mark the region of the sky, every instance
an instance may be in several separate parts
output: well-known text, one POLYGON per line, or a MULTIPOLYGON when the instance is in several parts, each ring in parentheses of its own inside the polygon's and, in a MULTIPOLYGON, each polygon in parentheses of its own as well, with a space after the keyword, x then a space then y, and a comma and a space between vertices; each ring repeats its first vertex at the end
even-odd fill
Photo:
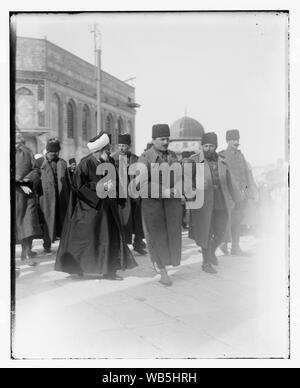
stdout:
POLYGON ((285 13, 226 12, 164 13, 140 13, 28 14, 20 14, 16 16, 17 35, 21 36, 47 39, 89 62, 94 63, 93 23, 97 23, 102 35, 102 69, 120 79, 125 80, 134 77, 133 85, 136 89, 136 101, 141 105, 136 114, 136 152, 141 154, 147 142, 151 140, 151 128, 154 123, 166 123, 170 125, 185 114, 199 121, 207 132, 213 131, 217 133, 219 138, 219 150, 226 148, 225 134, 228 129, 236 128, 240 130, 241 138, 241 149, 252 166, 267 165, 285 157, 287 117, 288 113, 287 94, 288 83, 287 36, 288 21, 285 13))

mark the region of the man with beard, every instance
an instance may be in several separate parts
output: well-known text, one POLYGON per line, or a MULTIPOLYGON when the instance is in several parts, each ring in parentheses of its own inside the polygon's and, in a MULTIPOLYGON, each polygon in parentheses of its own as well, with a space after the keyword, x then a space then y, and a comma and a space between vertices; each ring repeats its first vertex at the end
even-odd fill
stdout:
MULTIPOLYGON (((240 203, 236 204, 232 211, 231 218, 231 235, 232 239, 231 254, 234 255, 246 255, 241 249, 240 246, 241 224, 243 220, 248 200, 254 198, 257 190, 253 180, 252 175, 245 158, 241 151, 239 150, 240 142, 240 134, 238 130, 235 129, 226 131, 226 139, 228 146, 226 150, 220 152, 220 154, 225 160, 234 179, 237 184, 242 196, 242 200, 240 203)), ((228 254, 227 242, 221 245, 222 253, 228 254)))
POLYGON ((110 141, 107 133, 102 132, 90 141, 87 145, 91 153, 80 161, 73 178, 73 188, 66 218, 56 260, 55 269, 61 271, 82 276, 86 274, 102 274, 103 278, 114 280, 124 280, 116 272, 120 269, 134 268, 137 264, 126 244, 118 212, 118 199, 112 193, 118 193, 117 180, 103 175, 97 175, 97 171, 102 167, 115 169, 114 161, 110 156, 110 141), (99 198, 98 193, 109 195, 99 198))
MULTIPOLYGON (((141 214, 141 199, 139 198, 135 199, 127 198, 124 207, 119 207, 121 222, 123 226, 127 244, 133 244, 134 251, 141 255, 146 255, 145 244, 143 240, 144 237, 141 214), (134 242, 132 236, 134 233, 134 242)), ((131 180, 131 176, 128 175, 128 168, 132 165, 138 162, 138 157, 130 151, 131 145, 131 134, 121 134, 118 138, 118 143, 119 151, 114 156, 115 161, 119 172, 119 177, 123 176, 120 170, 121 168, 127 176, 127 186, 131 180)), ((124 187, 124 192, 128 192, 127 187, 124 187)))
POLYGON ((149 190, 147 198, 142 197, 142 216, 145 235, 152 262, 158 267, 161 277, 160 282, 166 286, 171 286, 172 282, 167 272, 166 265, 176 266, 180 265, 181 259, 181 236, 182 214, 181 198, 175 198, 177 192, 172 184, 169 188, 163 187, 161 181, 153 181, 151 171, 154 165, 158 166, 165 163, 171 166, 175 163, 179 163, 177 159, 176 154, 168 150, 170 134, 170 130, 168 124, 157 124, 152 127, 152 139, 153 146, 141 155, 139 162, 145 164, 147 168, 147 174, 141 180, 141 188, 144 184, 149 190), (151 189, 155 186, 159 188, 159 198, 151 198, 151 189))
POLYGON ((21 256, 21 260, 32 266, 36 265, 36 262, 32 261, 32 258, 37 254, 31 250, 32 244, 32 239, 41 235, 41 230, 39 224, 36 199, 35 189, 40 179, 40 174, 32 152, 26 145, 20 130, 16 130, 15 169, 16 197, 16 241, 21 243, 22 249, 21 256))
POLYGON ((68 166, 65 172, 65 176, 62 179, 62 183, 61 200, 65 203, 67 208, 69 202, 70 196, 70 194, 72 190, 72 184, 74 173, 76 169, 77 165, 76 160, 75 158, 71 158, 70 160, 69 158, 69 168, 68 166))
POLYGON ((59 157, 60 147, 60 141, 54 138, 52 138, 47 141, 46 152, 43 162, 41 164, 41 189, 39 198, 41 222, 43 231, 44 249, 45 253, 51 253, 51 243, 55 241, 57 237, 60 237, 64 218, 68 204, 66 198, 63 188, 63 183, 67 167, 66 161, 59 157))
POLYGON ((214 267, 218 265, 218 260, 215 253, 220 244, 224 241, 226 231, 230 224, 231 206, 232 200, 238 203, 241 199, 238 191, 233 182, 228 168, 223 158, 216 153, 217 145, 218 147, 217 136, 214 132, 203 134, 202 141, 203 155, 200 153, 192 156, 190 160, 196 163, 204 163, 204 203, 201 209, 191 209, 190 232, 190 237, 196 241, 197 245, 202 248, 203 261, 202 270, 211 274, 217 273, 214 267))
POLYGON ((71 187, 71 184, 73 177, 75 171, 77 166, 76 160, 75 158, 71 158, 70 160, 69 158, 69 167, 67 168, 68 178, 70 185, 71 187))

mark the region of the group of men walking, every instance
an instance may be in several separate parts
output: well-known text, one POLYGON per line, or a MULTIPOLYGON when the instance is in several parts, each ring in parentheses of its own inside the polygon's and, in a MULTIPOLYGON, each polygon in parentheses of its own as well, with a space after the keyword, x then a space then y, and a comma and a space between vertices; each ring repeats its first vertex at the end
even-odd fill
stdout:
POLYGON ((16 184, 16 242, 21 243, 22 248, 21 259, 31 266, 37 264, 32 260, 37 253, 31 250, 33 238, 43 238, 44 253, 51 253, 51 244, 60 236, 66 208, 68 204, 68 193, 69 191, 67 179, 67 163, 59 157, 60 146, 59 141, 52 139, 48 140, 44 156, 39 154, 34 157, 32 152, 26 145, 21 133, 18 129, 16 132, 16 163, 15 168, 16 176, 15 180, 16 184))
POLYGON ((228 131, 226 137, 229 148, 217 154, 218 141, 216 133, 205 133, 202 138, 202 149, 200 153, 179 161, 175 153, 169 150, 170 130, 168 124, 155 124, 152 129, 152 142, 139 158, 131 152, 131 138, 129 134, 119 135, 119 151, 111 155, 111 139, 109 134, 102 132, 86 144, 90 152, 76 167, 76 160, 69 160, 71 166, 67 169, 67 163, 59 157, 60 146, 59 141, 52 139, 48 140, 45 154, 34 158, 32 152, 24 144, 21 133, 16 131, 16 227, 17 241, 22 244, 22 259, 27 260, 33 265, 32 239, 43 236, 45 252, 49 252, 55 239, 61 238, 56 258, 55 269, 80 276, 87 274, 100 274, 104 279, 123 280, 117 271, 133 268, 138 265, 127 244, 132 244, 135 252, 144 256, 148 249, 153 264, 160 276, 160 282, 166 286, 173 285, 166 266, 179 266, 181 262, 182 238, 182 202, 186 200, 185 195, 177 196, 176 181, 171 179, 169 186, 164 186, 160 180, 154 180, 152 174, 153 166, 192 164, 192 183, 194 188, 203 191, 204 199, 202 208, 190 210, 189 236, 201 248, 203 259, 202 269, 208 273, 215 273, 218 262, 216 251, 218 247, 228 254, 227 242, 232 241, 231 254, 243 254, 239 245, 241 223, 248 193, 254 183, 250 171, 243 155, 239 150, 239 132, 235 130, 228 131), (139 186, 147 185, 149 195, 133 198, 119 194, 127 190, 134 177, 130 170, 137 162, 145 166, 146 173, 141 177, 139 186), (197 167, 199 163, 204 167, 203 187, 197 187, 197 167), (116 179, 110 179, 106 169, 110 166, 116 169, 116 179), (127 170, 126 188, 122 187, 125 181, 117 177, 127 170), (158 196, 151 195, 153 186, 158 188, 158 196))

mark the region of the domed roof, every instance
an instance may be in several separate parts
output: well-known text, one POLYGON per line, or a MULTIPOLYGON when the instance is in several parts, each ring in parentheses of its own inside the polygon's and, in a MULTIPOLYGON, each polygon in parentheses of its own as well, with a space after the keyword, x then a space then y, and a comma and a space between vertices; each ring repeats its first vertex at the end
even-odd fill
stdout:
POLYGON ((197 137, 201 138, 205 131, 202 125, 196 120, 190 117, 186 116, 184 116, 173 123, 170 128, 171 134, 171 138, 197 138, 197 137))

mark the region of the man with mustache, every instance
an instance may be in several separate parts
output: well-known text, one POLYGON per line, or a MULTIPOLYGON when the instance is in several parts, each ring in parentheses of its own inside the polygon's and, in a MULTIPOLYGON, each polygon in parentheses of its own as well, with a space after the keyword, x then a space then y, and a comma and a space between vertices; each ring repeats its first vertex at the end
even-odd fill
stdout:
POLYGON ((194 239, 198 246, 202 247, 203 263, 202 268, 204 272, 212 274, 218 273, 214 267, 218 265, 218 260, 215 253, 220 244, 224 241, 226 231, 230 224, 231 208, 231 201, 237 202, 240 201, 240 195, 232 180, 229 170, 224 160, 216 151, 218 144, 217 135, 213 132, 203 134, 202 140, 203 156, 201 152, 188 159, 194 163, 204 163, 204 202, 201 209, 191 209, 190 232, 190 238, 194 239))
MULTIPOLYGON (((241 193, 242 201, 233 207, 231 220, 231 255, 245 255, 246 253, 240 249, 241 224, 243 220, 247 203, 250 198, 254 198, 256 189, 252 175, 245 158, 243 154, 239 149, 240 143, 240 135, 239 130, 235 129, 226 131, 226 139, 228 146, 226 150, 220 152, 220 155, 224 158, 235 181, 241 193)), ((221 247, 224 254, 229 254, 227 243, 224 243, 221 247)), ((229 236, 227 236, 227 241, 230 240, 229 236)))
POLYGON ((68 204, 67 202, 63 185, 65 174, 66 174, 67 164, 65 160, 59 157, 60 149, 61 149, 59 140, 55 138, 52 138, 47 141, 45 157, 41 162, 41 187, 39 199, 41 222, 43 233, 43 244, 45 253, 51 253, 51 245, 61 234, 62 227, 64 218, 68 204))
MULTIPOLYGON (((124 207, 119 207, 121 222, 123 226, 127 244, 132 244, 135 252, 136 252, 140 255, 146 255, 148 251, 145 251, 144 235, 143 230, 141 214, 141 198, 134 199, 128 197, 124 207)), ((127 185, 129 185, 132 177, 128 175, 128 170, 130 166, 138 162, 138 156, 131 152, 131 135, 127 133, 118 135, 118 146, 119 150, 113 156, 114 159, 119 172, 123 168, 127 174, 127 185)), ((127 194, 128 189, 124 186, 124 190, 127 194)))
POLYGON ((32 152, 26 145, 22 134, 18 128, 15 134, 15 182, 16 191, 15 195, 16 207, 16 241, 20 243, 22 247, 21 260, 32 266, 36 265, 35 261, 31 260, 37 253, 31 250, 33 238, 39 237, 42 233, 40 227, 38 217, 36 195, 36 188, 40 180, 40 173, 32 152))
POLYGON ((144 180, 149 190, 149 194, 147 198, 142 198, 142 216, 145 236, 151 259, 154 264, 158 267, 161 277, 160 282, 166 286, 171 286, 172 282, 167 272, 166 265, 178 266, 181 261, 181 236, 182 214, 181 198, 175 198, 175 190, 172 184, 166 189, 159 178, 157 182, 152 178, 151 171, 154 166, 159 166, 164 163, 170 166, 175 163, 180 163, 177 159, 176 154, 168 150, 170 134, 170 127, 166 124, 155 124, 152 128, 152 147, 143 153, 138 161, 146 165, 148 173, 144 180), (151 187, 159 187, 159 194, 158 198, 151 196, 151 187))

